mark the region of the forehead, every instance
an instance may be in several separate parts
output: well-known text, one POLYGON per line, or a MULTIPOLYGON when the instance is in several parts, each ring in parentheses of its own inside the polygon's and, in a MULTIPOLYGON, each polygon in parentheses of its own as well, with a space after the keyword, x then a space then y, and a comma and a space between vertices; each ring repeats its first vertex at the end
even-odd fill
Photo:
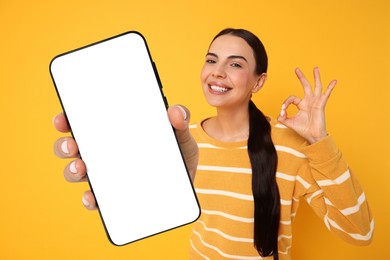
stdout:
POLYGON ((250 59, 253 63, 255 61, 252 48, 251 48, 245 40, 239 37, 231 35, 222 35, 214 40, 210 46, 209 51, 210 53, 214 53, 218 55, 219 58, 228 57, 234 55, 239 55, 244 57, 249 61, 250 59))

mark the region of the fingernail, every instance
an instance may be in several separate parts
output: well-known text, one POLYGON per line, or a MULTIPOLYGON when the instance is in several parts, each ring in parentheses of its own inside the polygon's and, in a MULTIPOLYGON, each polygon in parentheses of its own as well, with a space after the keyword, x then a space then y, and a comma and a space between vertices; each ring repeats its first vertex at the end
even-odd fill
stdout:
POLYGON ((282 107, 282 110, 280 112, 280 116, 282 116, 282 118, 285 114, 285 111, 282 107))
POLYGON ((280 116, 282 116, 282 118, 285 114, 286 105, 284 104, 283 104, 280 112, 280 116))
POLYGON ((61 149, 65 154, 69 154, 68 143, 68 141, 64 141, 61 145, 61 149))
POLYGON ((187 114, 184 108, 180 106, 176 106, 182 111, 184 119, 185 120, 187 120, 187 114))
POLYGON ((71 163, 69 167, 70 172, 74 174, 78 173, 77 172, 76 166, 76 162, 74 161, 72 162, 71 163))
POLYGON ((90 205, 90 204, 84 197, 83 195, 82 200, 82 202, 85 207, 89 207, 90 205))

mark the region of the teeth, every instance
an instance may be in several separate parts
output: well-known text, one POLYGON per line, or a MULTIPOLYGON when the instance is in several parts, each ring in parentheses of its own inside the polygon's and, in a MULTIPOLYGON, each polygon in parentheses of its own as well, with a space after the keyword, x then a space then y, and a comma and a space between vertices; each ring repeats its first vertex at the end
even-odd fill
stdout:
POLYGON ((210 88, 215 91, 220 92, 226 92, 230 89, 227 88, 219 87, 220 86, 215 86, 211 85, 210 88))

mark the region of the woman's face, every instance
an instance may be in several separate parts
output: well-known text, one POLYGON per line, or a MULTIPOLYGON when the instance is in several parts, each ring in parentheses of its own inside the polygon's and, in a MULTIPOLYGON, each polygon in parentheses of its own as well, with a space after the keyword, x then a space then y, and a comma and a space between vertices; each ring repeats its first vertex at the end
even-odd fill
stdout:
POLYGON ((246 108, 253 92, 257 92, 261 87, 262 82, 259 83, 262 76, 255 74, 256 62, 251 48, 243 38, 231 35, 224 35, 215 39, 212 43, 206 56, 206 60, 201 72, 201 81, 204 94, 209 104, 214 107, 237 108, 244 105, 246 108))

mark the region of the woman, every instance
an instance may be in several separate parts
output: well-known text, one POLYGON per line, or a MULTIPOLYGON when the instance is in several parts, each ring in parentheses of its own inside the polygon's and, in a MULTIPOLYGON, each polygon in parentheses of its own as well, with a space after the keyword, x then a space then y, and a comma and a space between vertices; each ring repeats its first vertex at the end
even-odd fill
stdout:
MULTIPOLYGON (((301 198, 306 199, 315 212, 322 218, 329 229, 342 238, 352 243, 364 245, 370 242, 373 230, 373 220, 363 191, 326 130, 324 109, 328 99, 337 81, 332 81, 323 93, 319 69, 314 69, 315 85, 313 89, 301 71, 297 69, 296 74, 304 89, 304 99, 292 95, 284 101, 281 112, 277 120, 263 115, 251 100, 252 95, 261 89, 267 78, 267 57, 264 47, 258 38, 250 32, 242 29, 225 29, 214 38, 209 48, 201 74, 202 89, 208 103, 216 108, 218 114, 189 127, 189 111, 181 106, 175 106, 168 109, 168 114, 172 124, 176 129, 179 140, 195 186, 202 210, 201 216, 195 224, 191 238, 190 259, 260 259, 267 256, 271 259, 290 259, 292 233, 291 224, 294 218, 301 198), (286 110, 291 104, 296 105, 299 111, 294 117, 288 117, 286 110)), ((62 158, 76 157, 77 153, 77 145, 71 137, 59 138, 55 145, 55 153, 62 158)), ((67 165, 65 172, 65 178, 70 181, 85 180, 85 165, 79 158, 67 165)), ((53 121, 59 131, 66 132, 70 129, 61 113, 53 121)), ((92 194, 89 190, 83 197, 84 205, 89 209, 96 209, 96 204, 92 194)))

